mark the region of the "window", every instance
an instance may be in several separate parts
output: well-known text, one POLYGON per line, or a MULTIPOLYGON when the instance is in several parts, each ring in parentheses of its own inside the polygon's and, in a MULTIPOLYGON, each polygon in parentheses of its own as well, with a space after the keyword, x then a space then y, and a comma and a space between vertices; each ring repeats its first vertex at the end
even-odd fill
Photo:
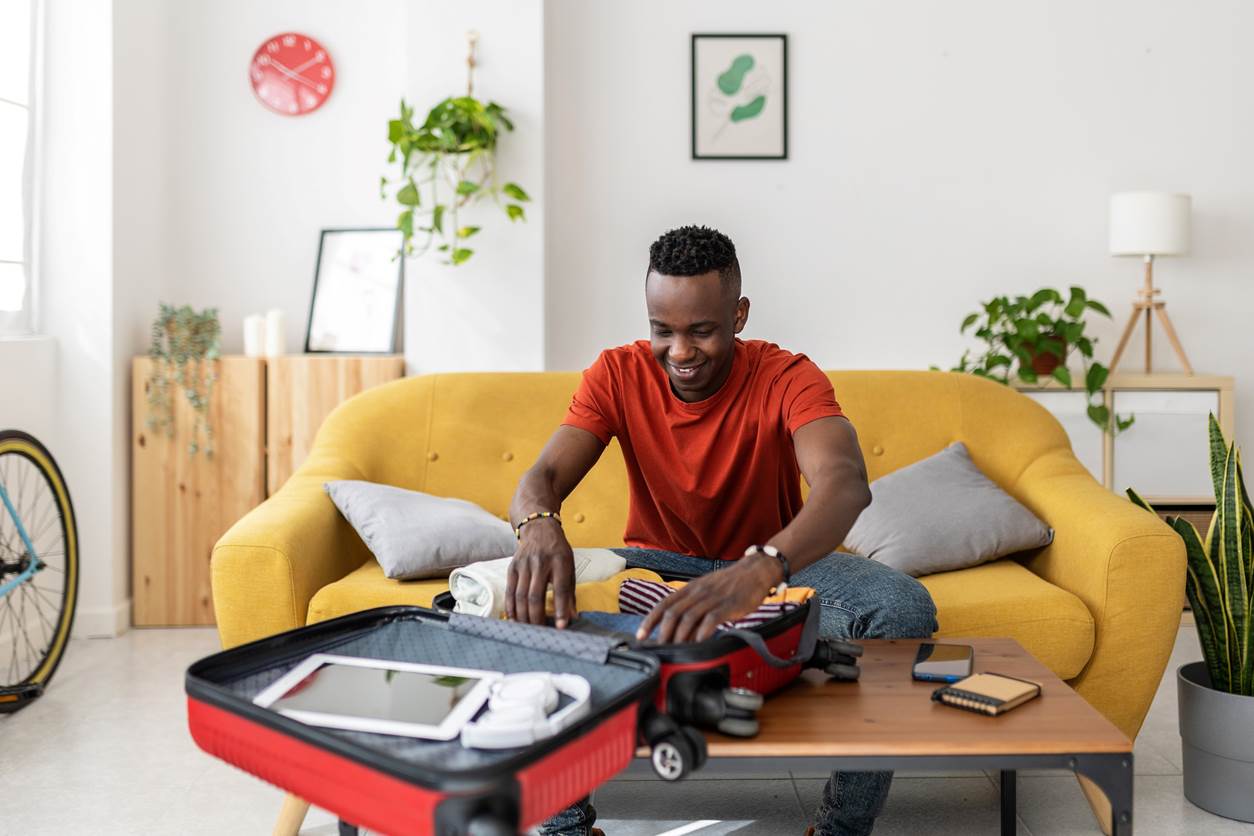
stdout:
POLYGON ((38 0, 4 0, 0 5, 0 336, 24 333, 31 331, 33 283, 36 166, 35 162, 35 93, 37 89, 36 57, 38 0))

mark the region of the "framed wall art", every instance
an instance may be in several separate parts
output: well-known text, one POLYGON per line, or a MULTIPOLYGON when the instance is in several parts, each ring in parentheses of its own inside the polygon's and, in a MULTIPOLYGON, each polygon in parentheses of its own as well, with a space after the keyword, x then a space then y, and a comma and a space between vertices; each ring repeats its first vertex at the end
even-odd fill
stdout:
POLYGON ((305 347, 306 352, 365 353, 394 353, 400 350, 400 303, 403 279, 403 259, 398 256, 402 242, 401 230, 394 228, 325 229, 321 233, 305 347))
POLYGON ((785 160, 788 154, 787 61, 787 36, 783 34, 718 34, 698 33, 691 36, 691 151, 693 159, 785 160))

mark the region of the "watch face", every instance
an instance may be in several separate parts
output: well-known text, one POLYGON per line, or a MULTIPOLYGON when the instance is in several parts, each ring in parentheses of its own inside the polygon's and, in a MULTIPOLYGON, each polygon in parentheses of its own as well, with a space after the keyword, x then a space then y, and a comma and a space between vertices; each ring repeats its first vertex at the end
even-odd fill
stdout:
POLYGON ((335 76, 334 66, 325 48, 314 39, 297 33, 284 33, 271 38, 259 47, 253 57, 249 71, 251 84, 259 100, 271 110, 284 115, 295 116, 312 112, 322 105, 333 89, 335 76))

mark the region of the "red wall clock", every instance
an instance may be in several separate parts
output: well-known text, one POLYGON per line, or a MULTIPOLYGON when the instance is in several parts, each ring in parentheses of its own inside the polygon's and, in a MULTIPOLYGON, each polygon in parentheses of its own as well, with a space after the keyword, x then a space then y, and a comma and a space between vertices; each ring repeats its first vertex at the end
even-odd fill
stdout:
POLYGON ((252 87, 259 100, 276 113, 291 116, 303 115, 319 108, 330 94, 334 84, 335 71, 327 50, 315 40, 305 35, 290 32, 274 36, 261 45, 254 54, 249 71, 252 87))

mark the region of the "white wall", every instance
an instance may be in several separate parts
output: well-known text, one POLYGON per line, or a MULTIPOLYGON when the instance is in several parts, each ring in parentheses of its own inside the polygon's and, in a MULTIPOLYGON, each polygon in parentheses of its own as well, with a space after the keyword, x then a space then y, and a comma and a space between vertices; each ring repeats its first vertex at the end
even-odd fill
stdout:
POLYGON ((44 335, 12 338, 0 338, 0 403, 0 429, 17 429, 33 434, 50 447, 55 446, 55 427, 54 381, 56 374, 56 341, 44 335))
POLYGON ((62 0, 46 4, 46 55, 40 307, 39 330, 56 339, 58 359, 54 381, 47 394, 55 412, 50 444, 69 484, 78 523, 82 574, 75 628, 77 635, 114 635, 129 624, 127 552, 127 507, 125 493, 126 430, 120 419, 126 401, 125 368, 116 364, 113 260, 113 81, 112 6, 87 0, 62 0))
POLYGON ((118 61, 118 71, 128 73, 126 87, 119 86, 119 122, 134 145, 119 147, 118 241, 131 276, 141 276, 143 313, 129 323, 135 350, 144 347, 158 301, 220 309, 224 352, 242 351, 242 316, 276 307, 287 312, 287 348, 302 350, 320 228, 383 225, 395 217, 378 199, 378 181, 386 156, 386 117, 406 87, 405 3, 393 0, 354 4, 324 0, 291 0, 167 3, 154 0, 114 0, 119 9, 119 37, 135 48, 118 61), (255 99, 246 72, 254 52, 267 38, 285 31, 303 31, 325 44, 336 66, 336 88, 321 109, 295 119, 270 112, 255 99))
POLYGON ((503 104, 516 129, 500 141, 498 168, 500 182, 517 181, 535 201, 526 206, 528 222, 510 223, 502 210, 490 204, 465 214, 462 224, 482 225, 482 231, 468 242, 477 251, 470 261, 452 270, 432 258, 409 261, 407 282, 406 357, 409 373, 463 370, 539 370, 544 368, 545 299, 545 226, 544 9, 540 0, 477 0, 473 3, 412 3, 407 42, 411 54, 406 100, 423 116, 428 108, 448 95, 463 95, 466 83, 466 31, 479 31, 478 63, 475 74, 475 96, 503 104))
MULTIPOLYGON (((1109 304, 1117 321, 1098 323, 1099 359, 1108 360, 1140 280, 1140 264, 1106 254, 1106 213, 1109 192, 1132 188, 1181 190, 1194 194, 1194 254, 1160 261, 1157 274, 1175 324, 1196 370, 1237 376, 1238 439, 1254 444, 1254 377, 1248 370, 1250 320, 1254 307, 1254 189, 1254 108, 1243 80, 1254 76, 1254 6, 1229 0, 1184 4, 1066 0, 1008 4, 987 0, 894 3, 756 2, 549 0, 546 17, 547 366, 582 369, 602 347, 646 336, 642 284, 649 243, 666 228, 686 223, 707 223, 730 234, 737 245, 753 310, 744 336, 770 339, 834 368, 918 368, 951 364, 962 352, 959 321, 981 298, 1078 283, 1109 304), (693 161, 689 157, 689 35, 699 31, 789 33, 789 161, 693 161)), ((1156 370, 1177 368, 1160 330, 1156 337, 1156 370)), ((1139 343, 1122 369, 1136 371, 1139 343)))
MULTIPOLYGON (((542 6, 539 0, 461 4, 287 0, 171 4, 148 0, 118 0, 119 34, 133 49, 121 50, 118 114, 129 144, 118 143, 118 266, 143 287, 145 310, 128 324, 136 348, 142 348, 158 297, 173 303, 220 308, 224 352, 242 351, 242 318, 273 307, 286 311, 288 351, 302 351, 320 228, 393 224, 397 204, 379 200, 379 176, 388 172, 386 129, 403 96, 421 112, 444 96, 465 91, 465 30, 477 27, 481 34, 477 93, 507 104, 519 130, 502 144, 500 172, 539 193, 543 186, 542 6), (336 66, 336 87, 324 106, 296 119, 272 113, 255 100, 245 72, 254 50, 270 36, 289 29, 310 34, 326 46, 336 66)), ((480 210, 463 218, 482 225, 482 250, 466 267, 451 271, 431 258, 408 263, 405 351, 411 371, 543 367, 543 214, 532 208, 530 224, 510 224, 502 211, 480 210)))

